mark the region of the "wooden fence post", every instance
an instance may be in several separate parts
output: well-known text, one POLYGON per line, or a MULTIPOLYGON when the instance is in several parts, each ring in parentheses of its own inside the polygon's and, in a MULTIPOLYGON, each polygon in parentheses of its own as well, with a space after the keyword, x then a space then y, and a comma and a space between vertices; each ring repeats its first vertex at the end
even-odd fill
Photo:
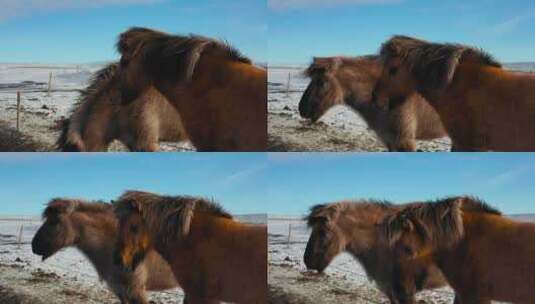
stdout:
POLYGON ((20 249, 20 246, 22 242, 23 225, 23 224, 22 223, 19 229, 18 239, 17 240, 18 246, 20 249))
POLYGON ((286 95, 289 96, 290 87, 291 79, 291 72, 289 72, 288 75, 287 84, 286 91, 286 95))
POLYGON ((51 89, 52 77, 52 72, 50 72, 49 75, 48 87, 47 92, 47 96, 50 96, 51 89))
POLYGON ((20 130, 20 120, 21 102, 21 96, 20 91, 17 91, 17 105, 16 128, 18 130, 20 130))
POLYGON ((287 245, 289 246, 291 238, 292 229, 292 225, 290 222, 289 226, 289 230, 288 234, 287 245))

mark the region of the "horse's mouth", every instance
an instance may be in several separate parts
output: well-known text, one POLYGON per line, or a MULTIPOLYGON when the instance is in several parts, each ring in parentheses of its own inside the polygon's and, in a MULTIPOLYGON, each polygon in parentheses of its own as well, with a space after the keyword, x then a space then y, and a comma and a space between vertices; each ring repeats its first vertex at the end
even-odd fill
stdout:
POLYGON ((326 267, 319 267, 316 265, 313 267, 307 267, 308 270, 314 270, 319 274, 323 274, 324 271, 326 267))
POLYGON ((304 262, 308 270, 314 270, 321 274, 326 269, 327 265, 322 265, 324 264, 316 261, 311 261, 309 260, 304 262))
POLYGON ((42 254, 38 254, 41 255, 41 261, 43 262, 53 255, 53 253, 46 253, 42 254))

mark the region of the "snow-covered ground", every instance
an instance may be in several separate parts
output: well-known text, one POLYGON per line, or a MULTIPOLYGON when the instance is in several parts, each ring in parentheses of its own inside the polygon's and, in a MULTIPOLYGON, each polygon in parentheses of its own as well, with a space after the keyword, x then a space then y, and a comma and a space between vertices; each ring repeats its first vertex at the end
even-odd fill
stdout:
MULTIPOLYGON (((9 126, 16 127, 16 115, 17 91, 21 92, 22 113, 21 118, 21 131, 37 140, 48 144, 52 146, 59 135, 58 123, 69 114, 71 108, 78 98, 80 90, 86 87, 92 74, 104 66, 104 64, 85 64, 81 65, 73 64, 54 65, 44 64, 5 64, 0 64, 0 121, 5 121, 9 126), (51 90, 48 94, 48 82, 52 73, 51 90)), ((162 151, 190 151, 194 149, 188 141, 183 143, 166 143, 161 145, 162 151)), ((109 150, 125 150, 125 146, 115 141, 109 150)))
MULTIPOLYGON (((385 147, 377 138, 373 131, 369 130, 367 125, 361 117, 348 107, 340 105, 332 108, 315 124, 311 124, 306 120, 300 117, 298 110, 298 105, 302 95, 310 80, 302 74, 306 66, 292 65, 290 66, 268 66, 268 121, 269 149, 273 151, 386 151, 385 147)), ((417 150, 428 151, 449 151, 451 146, 450 138, 443 138, 430 141, 417 141, 417 150)), ((505 66, 516 70, 531 71, 535 65, 531 63, 518 63, 505 66)))
MULTIPOLYGON (((43 262, 31 250, 31 241, 41 223, 39 218, 13 218, 0 217, 0 304, 7 299, 2 298, 2 288, 9 288, 11 293, 17 292, 27 297, 41 298, 46 303, 119 303, 114 295, 109 291, 104 283, 99 281, 98 275, 90 263, 77 249, 71 248, 64 249, 43 262)), ((165 304, 170 303, 182 303, 184 294, 180 288, 158 292, 148 292, 151 303, 165 304)), ((268 218, 263 214, 256 214, 252 215, 241 215, 235 216, 238 220, 249 223, 266 224, 268 218)))

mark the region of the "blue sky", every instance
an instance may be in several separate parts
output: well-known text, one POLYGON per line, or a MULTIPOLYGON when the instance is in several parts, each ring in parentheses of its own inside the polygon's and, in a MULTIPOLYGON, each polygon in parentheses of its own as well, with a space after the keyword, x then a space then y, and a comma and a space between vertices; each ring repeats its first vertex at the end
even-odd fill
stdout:
POLYGON ((269 64, 286 63, 308 63, 313 56, 354 55, 373 53, 377 51, 381 43, 394 34, 403 34, 439 42, 455 42, 477 46, 486 50, 503 62, 535 61, 535 39, 532 38, 535 32, 535 3, 531 0, 406 0, 268 0, 269 53, 268 59, 269 64))
POLYGON ((267 61, 266 39, 267 33, 267 17, 266 0, 197 0, 193 1, 173 0, 0 0, 0 35, 2 43, 0 50, 0 62, 77 63, 108 61, 118 57, 114 47, 117 35, 131 26, 143 26, 173 33, 189 34, 194 33, 227 40, 255 61, 263 62, 267 61))
POLYGON ((145 154, 141 153, 119 154, 17 154, 1 153, 0 158, 0 214, 23 215, 39 214, 44 204, 53 197, 72 197, 109 200, 118 197, 125 189, 137 189, 166 194, 185 194, 212 197, 219 201, 230 211, 237 214, 252 213, 290 214, 301 215, 313 204, 356 198, 388 199, 397 202, 433 199, 449 195, 469 194, 478 196, 508 214, 535 213, 534 190, 535 170, 535 154, 524 153, 420 153, 414 154, 360 153, 356 154, 318 153, 205 153, 145 154))
POLYGON ((0 153, 0 214, 25 215, 40 214, 44 204, 54 197, 73 197, 94 200, 98 199, 109 200, 116 198, 125 190, 144 190, 162 194, 203 196, 216 199, 231 212, 237 214, 261 212, 266 198, 264 187, 253 180, 246 180, 249 170, 262 163, 267 159, 266 155, 253 153, 243 154, 224 153, 220 154, 194 153, 152 153, 90 154, 0 153))

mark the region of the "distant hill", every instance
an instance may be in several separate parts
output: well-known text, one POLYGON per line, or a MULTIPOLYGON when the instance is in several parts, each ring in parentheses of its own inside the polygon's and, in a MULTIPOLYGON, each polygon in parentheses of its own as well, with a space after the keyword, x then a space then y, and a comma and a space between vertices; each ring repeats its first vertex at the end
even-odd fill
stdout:
POLYGON ((510 215, 510 217, 516 220, 522 221, 526 221, 535 222, 535 214, 517 214, 513 215, 510 215))
POLYGON ((506 63, 503 65, 507 68, 512 70, 525 71, 529 72, 530 71, 535 71, 535 62, 516 62, 512 63, 506 63))

